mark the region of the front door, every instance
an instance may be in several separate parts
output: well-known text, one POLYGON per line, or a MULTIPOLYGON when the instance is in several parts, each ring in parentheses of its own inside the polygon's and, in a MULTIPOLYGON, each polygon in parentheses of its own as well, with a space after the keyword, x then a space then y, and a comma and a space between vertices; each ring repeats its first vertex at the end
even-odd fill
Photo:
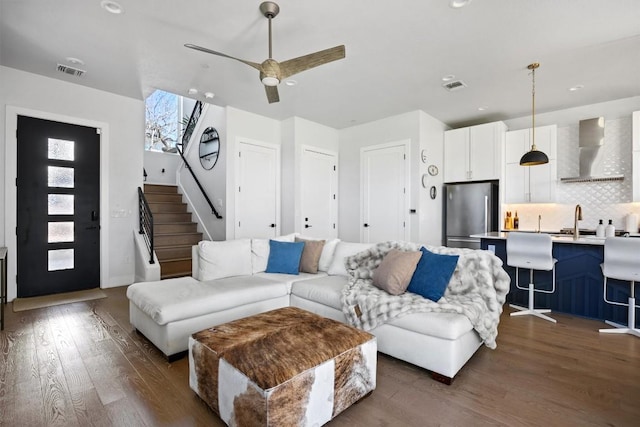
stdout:
POLYGON ((51 294, 100 287, 100 230, 99 226, 100 178, 100 137, 98 129, 23 116, 18 116, 17 133, 17 297, 26 297, 51 294))

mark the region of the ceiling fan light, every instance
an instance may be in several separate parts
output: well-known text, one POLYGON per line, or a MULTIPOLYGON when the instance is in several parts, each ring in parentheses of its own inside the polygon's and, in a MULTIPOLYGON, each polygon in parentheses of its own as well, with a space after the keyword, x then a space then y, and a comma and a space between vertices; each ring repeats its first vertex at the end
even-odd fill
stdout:
POLYGON ((532 166, 546 164, 549 162, 548 156, 543 152, 538 150, 533 147, 530 151, 524 154, 520 160, 520 166, 532 166))
POLYGON ((264 76, 261 80, 264 85, 267 86, 277 86, 280 82, 278 78, 269 76, 264 76))

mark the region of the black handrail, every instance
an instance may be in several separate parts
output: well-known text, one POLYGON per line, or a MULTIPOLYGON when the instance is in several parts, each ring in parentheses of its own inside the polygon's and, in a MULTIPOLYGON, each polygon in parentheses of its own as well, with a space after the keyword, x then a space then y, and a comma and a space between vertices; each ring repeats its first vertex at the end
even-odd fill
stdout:
POLYGON ((154 246, 153 227, 154 229, 153 215, 145 197, 143 190, 138 186, 139 206, 139 234, 143 235, 146 244, 150 255, 149 263, 154 265, 154 246))
POLYGON ((202 111, 203 104, 199 101, 197 101, 182 138, 182 143, 176 144, 176 148, 184 163, 211 209, 216 218, 221 219, 223 218, 217 211, 205 191, 183 154, 183 150, 179 146, 185 147, 192 134, 198 119, 202 111))

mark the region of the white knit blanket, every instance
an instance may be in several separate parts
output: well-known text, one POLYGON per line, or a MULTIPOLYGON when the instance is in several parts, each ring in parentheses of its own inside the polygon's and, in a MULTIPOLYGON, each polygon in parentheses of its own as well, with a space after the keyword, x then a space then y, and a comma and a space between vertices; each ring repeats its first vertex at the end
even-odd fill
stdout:
POLYGON ((437 303, 409 291, 395 297, 372 285, 372 274, 388 251, 395 248, 400 250, 417 251, 422 245, 405 242, 385 242, 375 245, 370 249, 346 258, 345 262, 349 277, 348 283, 343 291, 342 300, 343 311, 351 325, 367 331, 396 318, 412 313, 423 312, 447 312, 463 314, 468 318, 486 346, 493 349, 496 345, 497 330, 503 305, 510 286, 510 278, 502 267, 502 261, 491 252, 480 250, 424 246, 433 253, 459 255, 457 266, 443 296, 437 303))

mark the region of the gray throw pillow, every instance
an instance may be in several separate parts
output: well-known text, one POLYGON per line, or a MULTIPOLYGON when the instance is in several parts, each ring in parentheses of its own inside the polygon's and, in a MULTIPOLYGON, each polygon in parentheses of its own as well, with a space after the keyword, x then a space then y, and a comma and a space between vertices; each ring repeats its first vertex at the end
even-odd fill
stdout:
POLYGON ((408 252, 392 249, 384 257, 380 264, 373 272, 373 285, 387 292, 392 295, 399 295, 405 292, 407 288, 422 254, 417 251, 408 251, 408 252))
POLYGON ((325 244, 325 240, 307 240, 296 237, 294 242, 303 242, 304 246, 300 262, 299 270, 303 272, 315 274, 318 272, 319 261, 325 244))

